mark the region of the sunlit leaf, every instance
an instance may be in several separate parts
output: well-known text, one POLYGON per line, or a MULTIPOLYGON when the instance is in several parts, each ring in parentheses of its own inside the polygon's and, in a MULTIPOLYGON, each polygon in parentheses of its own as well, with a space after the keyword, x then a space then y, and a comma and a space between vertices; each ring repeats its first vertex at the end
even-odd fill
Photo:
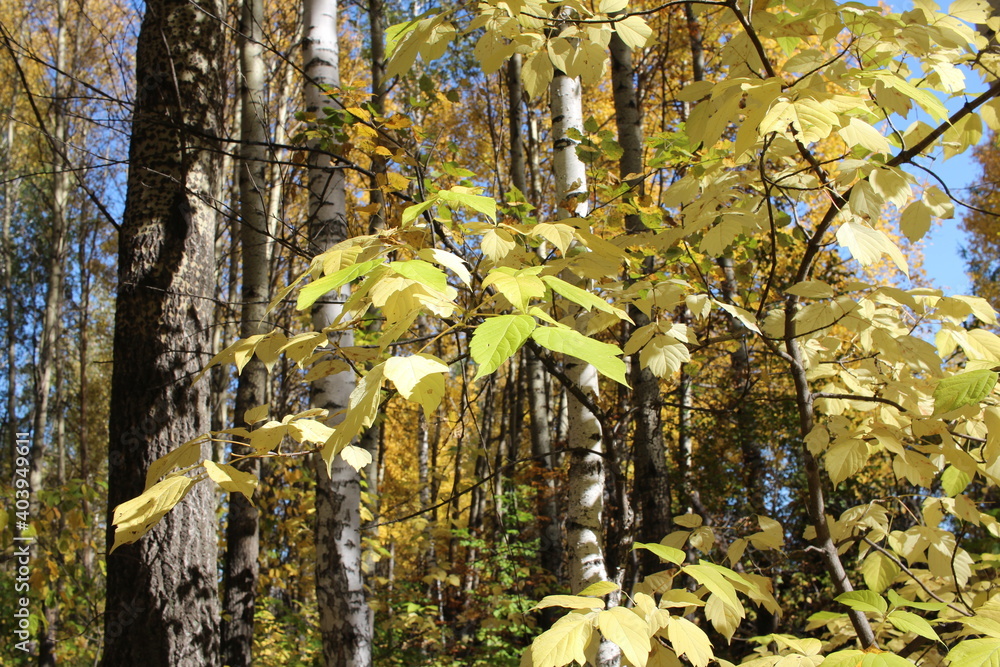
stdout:
POLYGON ((617 346, 601 342, 585 336, 574 330, 554 327, 540 327, 531 332, 531 337, 541 346, 552 351, 575 357, 593 365, 599 372, 622 385, 628 386, 626 379, 626 366, 623 360, 619 358, 622 353, 617 346))
POLYGON ((206 459, 204 466, 209 477, 225 490, 231 493, 242 493, 252 505, 252 496, 258 485, 259 481, 257 477, 250 473, 241 471, 229 464, 218 464, 206 459))
POLYGON ((476 328, 470 344, 470 354, 479 367, 474 380, 494 372, 523 345, 537 325, 533 317, 526 315, 502 315, 488 319, 476 328))

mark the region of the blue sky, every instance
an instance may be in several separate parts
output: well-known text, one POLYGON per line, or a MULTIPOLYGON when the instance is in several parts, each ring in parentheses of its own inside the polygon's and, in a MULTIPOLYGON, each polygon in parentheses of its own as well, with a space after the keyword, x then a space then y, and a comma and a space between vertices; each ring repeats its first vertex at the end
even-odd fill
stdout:
MULTIPOLYGON (((934 281, 934 285, 948 293, 971 293, 971 286, 964 269, 964 262, 959 254, 959 248, 967 242, 965 236, 959 229, 960 218, 963 214, 962 208, 956 205, 956 218, 942 222, 932 230, 924 242, 925 265, 929 277, 934 281)), ((924 162, 925 166, 931 169, 947 184, 954 196, 963 199, 968 193, 968 188, 980 176, 971 151, 944 161, 939 156, 932 162, 924 162)), ((896 11, 905 11, 913 7, 909 0, 891 0, 888 4, 896 11)), ((970 77, 968 83, 973 94, 983 89, 983 83, 970 77)), ((953 110, 965 102, 965 98, 955 98, 947 103, 953 110)), ((913 174, 925 181, 928 175, 914 169, 913 174)), ((938 3, 946 8, 949 2, 945 1, 938 3)))

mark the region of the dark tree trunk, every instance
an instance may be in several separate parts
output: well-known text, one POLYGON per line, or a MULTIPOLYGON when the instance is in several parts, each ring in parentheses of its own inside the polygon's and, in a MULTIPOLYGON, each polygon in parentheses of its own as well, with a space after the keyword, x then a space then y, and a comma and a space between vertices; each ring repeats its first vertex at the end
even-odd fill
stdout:
MULTIPOLYGON (((190 382, 207 360, 212 322, 213 254, 216 215, 211 206, 219 165, 217 104, 223 95, 220 76, 222 49, 221 4, 207 0, 149 0, 137 44, 136 94, 127 199, 119 240, 119 281, 114 343, 109 452, 108 545, 113 544, 113 509, 143 492, 147 467, 158 458, 209 429, 208 381, 190 382)), ((209 666, 219 664, 218 624, 219 620, 215 491, 210 484, 198 484, 150 533, 136 543, 118 548, 107 560, 104 666, 134 665, 145 667, 209 666)))
MULTIPOLYGON (((265 72, 261 39, 264 19, 263 0, 243 0, 239 43, 241 70, 241 135, 243 139, 240 150, 239 177, 241 224, 240 237, 242 268, 242 303, 240 321, 240 336, 244 338, 266 332, 271 327, 264 322, 269 298, 270 233, 268 226, 266 201, 267 143, 266 112, 263 102, 265 72)), ((231 493, 229 499, 224 580, 226 614, 222 624, 222 655, 227 667, 249 667, 252 661, 256 590, 259 573, 259 511, 242 493, 231 493)), ((267 371, 259 359, 252 359, 240 373, 235 404, 235 426, 243 426, 245 412, 266 402, 267 371)), ((237 468, 260 477, 261 465, 259 458, 248 458, 235 462, 237 468)), ((238 446, 236 453, 247 454, 250 448, 238 446)))

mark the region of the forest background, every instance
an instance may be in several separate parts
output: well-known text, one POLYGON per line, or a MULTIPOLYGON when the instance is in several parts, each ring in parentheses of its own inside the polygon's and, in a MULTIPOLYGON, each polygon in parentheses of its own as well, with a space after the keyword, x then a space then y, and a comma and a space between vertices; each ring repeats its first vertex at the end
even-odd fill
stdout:
POLYGON ((5 378, 2 463, 4 664, 292 665, 719 664, 800 665, 996 664, 1000 649, 1000 602, 994 598, 1000 445, 997 228, 997 22, 984 2, 919 3, 903 14, 851 2, 496 2, 448 4, 150 0, 144 8, 112 0, 0 1, 2 274, 5 378), (963 225, 972 296, 943 294, 924 275, 921 239, 933 224, 963 225), (973 151, 983 175, 967 192, 948 188, 948 160, 973 151))

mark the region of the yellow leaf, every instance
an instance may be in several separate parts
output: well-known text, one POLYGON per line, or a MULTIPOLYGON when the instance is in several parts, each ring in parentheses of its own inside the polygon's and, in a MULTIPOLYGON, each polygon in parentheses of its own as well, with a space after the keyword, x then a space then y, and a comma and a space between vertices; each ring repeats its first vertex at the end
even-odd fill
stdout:
POLYGON ((231 493, 235 492, 242 493, 252 505, 252 496, 258 484, 258 479, 253 474, 241 471, 228 464, 217 464, 210 460, 205 460, 204 465, 209 477, 225 490, 231 493))
POLYGON ((634 50, 645 47, 649 40, 652 34, 652 30, 640 16, 631 15, 612 24, 614 29, 625 44, 634 50))
POLYGON ((149 489, 153 484, 167 473, 179 468, 184 468, 195 465, 201 457, 201 448, 204 438, 200 437, 183 444, 179 447, 153 462, 148 469, 145 484, 145 490, 149 489))
POLYGON ((370 452, 363 448, 352 445, 348 445, 340 451, 340 456, 357 471, 369 465, 373 460, 370 452))
POLYGON ((641 366, 650 370, 658 378, 668 378, 681 369, 682 365, 690 360, 690 354, 688 348, 683 344, 668 336, 656 335, 641 349, 639 357, 641 366))
POLYGON ((835 486, 857 472, 864 465, 868 458, 868 446, 863 440, 847 439, 831 446, 825 456, 824 463, 832 482, 835 486))
POLYGON ((496 264, 498 264, 514 249, 516 245, 510 233, 505 230, 496 228, 491 228, 484 233, 481 243, 481 249, 486 256, 496 264))
POLYGON ((547 51, 542 50, 532 54, 525 59, 522 69, 522 77, 525 89, 531 99, 535 99, 541 96, 547 89, 552 80, 554 72, 553 66, 547 51))
POLYGON ((395 172, 387 172, 386 174, 388 186, 391 190, 400 191, 407 189, 411 180, 407 177, 395 172))
POLYGON ((702 525, 703 521, 700 515, 691 513, 682 515, 673 518, 673 522, 678 525, 687 528, 695 528, 702 525))
POLYGON ((571 613, 558 620, 551 628, 535 638, 531 647, 532 667, 561 667, 575 661, 582 665, 587 663, 585 649, 591 637, 596 620, 596 612, 584 613, 571 613))
POLYGON ((110 551, 112 552, 122 544, 133 543, 143 536, 187 494, 195 482, 192 478, 182 475, 173 475, 157 483, 135 498, 119 505, 115 508, 112 521, 115 528, 114 543, 110 551))
POLYGON ((561 223, 546 223, 542 222, 535 225, 531 230, 531 235, 545 239, 555 246, 565 255, 570 245, 575 238, 575 229, 568 225, 561 223))
POLYGON ((321 450, 321 454, 329 469, 335 456, 350 444, 352 440, 373 424, 378 415, 378 409, 381 404, 381 388, 384 377, 384 363, 379 363, 359 380, 349 399, 349 404, 343 421, 334 429, 334 433, 329 437, 321 450))
POLYGON ((834 125, 839 124, 839 118, 816 100, 806 98, 794 101, 780 100, 773 104, 759 125, 759 134, 764 135, 770 132, 776 132, 793 140, 797 139, 807 144, 826 138, 833 130, 834 125))
POLYGON ((599 613, 597 617, 597 625, 604 637, 620 647, 625 657, 636 667, 645 667, 650 650, 650 636, 647 623, 638 615, 629 609, 619 606, 599 613))
POLYGON ((891 150, 888 141, 878 130, 868 123, 856 117, 852 117, 849 123, 837 131, 849 148, 859 146, 874 153, 887 153, 891 150))
POLYGON ((288 433, 288 426, 279 422, 271 420, 255 430, 251 433, 247 444, 259 454, 272 450, 278 446, 283 438, 288 433))
POLYGON ((671 617, 667 630, 668 638, 674 650, 678 656, 686 656, 694 667, 706 667, 714 656, 710 640, 703 630, 687 619, 680 617, 671 617))
POLYGON ((444 376, 448 371, 448 365, 435 356, 426 354, 417 354, 405 357, 392 357, 384 363, 384 372, 386 379, 391 380, 403 398, 416 402, 423 406, 426 415, 430 416, 437 407, 444 393, 444 376))
POLYGON ((418 256, 427 261, 433 262, 451 270, 461 281, 467 285, 471 285, 471 274, 465 264, 464 260, 453 254, 447 251, 434 248, 423 248, 418 252, 418 256))
POLYGON ((291 421, 287 424, 287 433, 299 442, 309 442, 317 444, 324 444, 333 434, 333 429, 322 422, 312 419, 301 418, 291 421))
POLYGON ((730 642, 743 617, 737 613, 737 611, 723 602, 719 596, 713 594, 708 597, 705 608, 705 612, 706 618, 712 623, 713 627, 730 642))
POLYGON ((840 227, 837 233, 837 241, 849 249, 853 257, 864 266, 871 264, 879 260, 886 253, 904 273, 908 274, 908 266, 905 258, 900 250, 884 233, 858 221, 849 220, 840 227))
POLYGON ((542 609, 552 607, 560 607, 570 609, 603 609, 605 605, 604 601, 599 598, 574 595, 550 595, 543 598, 532 610, 542 609))
POLYGON ((288 338, 281 332, 275 331, 270 334, 256 346, 255 353, 257 357, 265 366, 270 374, 288 338))
POLYGON ((265 404, 246 411, 244 416, 245 424, 252 425, 266 418, 269 410, 269 404, 265 404))

